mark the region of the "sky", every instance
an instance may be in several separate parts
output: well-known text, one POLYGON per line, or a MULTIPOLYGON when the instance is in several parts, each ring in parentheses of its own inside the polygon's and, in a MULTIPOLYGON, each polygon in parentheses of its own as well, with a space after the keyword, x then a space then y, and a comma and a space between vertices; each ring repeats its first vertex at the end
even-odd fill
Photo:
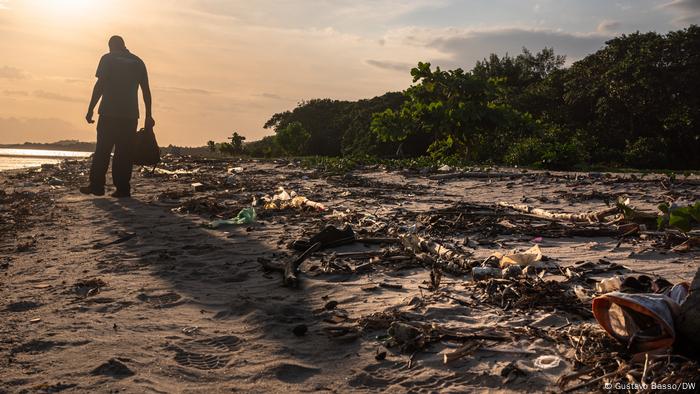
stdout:
POLYGON ((294 108, 300 101, 316 98, 355 100, 403 90, 411 84, 410 68, 422 60, 446 68, 471 69, 475 62, 491 54, 518 54, 523 46, 533 51, 552 46, 556 53, 566 55, 568 64, 602 47, 607 39, 622 33, 654 31, 662 33, 700 23, 700 0, 255 0, 0 0, 0 143, 49 142, 65 139, 95 141, 95 128, 84 121, 99 59, 107 50, 108 37, 115 34, 123 36, 129 49, 147 63, 153 95, 157 137, 162 145, 203 146, 208 140, 223 141, 235 130, 252 141, 273 133, 261 126, 275 113, 294 108))

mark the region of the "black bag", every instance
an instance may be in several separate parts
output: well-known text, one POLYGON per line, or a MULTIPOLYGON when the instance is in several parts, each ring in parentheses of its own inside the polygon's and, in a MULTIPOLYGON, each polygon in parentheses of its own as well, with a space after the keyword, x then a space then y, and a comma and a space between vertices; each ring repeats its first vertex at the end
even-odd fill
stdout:
POLYGON ((133 159, 132 162, 136 165, 157 165, 160 161, 160 149, 157 143, 153 128, 141 128, 136 134, 134 141, 133 159))

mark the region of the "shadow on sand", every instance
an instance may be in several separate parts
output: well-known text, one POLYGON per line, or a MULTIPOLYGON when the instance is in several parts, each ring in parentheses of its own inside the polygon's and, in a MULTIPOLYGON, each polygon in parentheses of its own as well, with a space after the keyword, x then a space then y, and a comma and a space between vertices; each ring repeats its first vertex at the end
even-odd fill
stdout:
MULTIPOLYGON (((236 335, 193 340, 203 342, 192 346, 192 340, 180 341, 180 345, 171 347, 178 365, 193 369, 228 372, 235 366, 258 364, 250 375, 238 371, 238 378, 255 381, 264 377, 272 377, 287 383, 300 383, 321 372, 327 362, 340 361, 359 346, 358 341, 343 343, 342 352, 338 348, 338 343, 326 337, 317 326, 321 319, 318 313, 325 301, 315 294, 329 290, 332 285, 327 283, 315 284, 302 276, 302 289, 290 289, 282 286, 279 273, 264 273, 256 258, 273 252, 267 244, 275 244, 276 239, 262 241, 264 237, 284 233, 281 226, 277 229, 265 226, 265 232, 254 229, 250 232, 241 227, 232 228, 230 235, 203 228, 191 218, 173 213, 168 208, 135 200, 93 199, 93 205, 108 214, 108 223, 114 223, 113 231, 136 233, 134 239, 109 247, 118 253, 104 260, 101 270, 112 273, 140 270, 145 274, 138 278, 147 284, 139 288, 138 301, 154 307, 153 314, 178 310, 174 320, 191 319, 188 325, 200 327, 202 332, 228 332, 236 335), (292 329, 301 323, 309 326, 309 333, 303 337, 294 336, 292 329), (215 352, 205 352, 206 345, 221 350, 232 350, 228 357, 214 358, 215 352), (128 265, 120 264, 120 259, 131 261, 128 265)), ((163 321, 163 325, 178 325, 173 321, 163 321)))

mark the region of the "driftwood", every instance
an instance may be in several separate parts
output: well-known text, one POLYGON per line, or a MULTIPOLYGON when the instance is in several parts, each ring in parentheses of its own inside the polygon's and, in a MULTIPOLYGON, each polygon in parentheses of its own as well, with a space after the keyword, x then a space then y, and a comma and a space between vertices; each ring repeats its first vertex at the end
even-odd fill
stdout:
POLYGON ((379 251, 353 252, 349 252, 335 253, 331 256, 338 258, 363 259, 367 259, 375 257, 381 257, 385 252, 381 250, 379 251))
POLYGON ((687 240, 679 245, 676 246, 671 249, 676 252, 681 252, 681 253, 690 251, 694 248, 696 248, 700 247, 700 237, 696 236, 697 237, 692 237, 687 240))
POLYGON ((307 259, 310 255, 322 248, 322 242, 316 242, 300 255, 284 264, 278 262, 274 262, 268 259, 262 258, 258 258, 258 262, 263 266, 263 268, 269 271, 278 271, 283 273, 283 281, 286 286, 294 287, 298 286, 298 276, 297 278, 298 269, 302 262, 307 259))
POLYGON ((354 242, 369 244, 396 244, 400 243, 400 240, 396 238, 357 238, 354 242))
POLYGON ((548 220, 557 221, 583 222, 588 223, 599 222, 609 216, 619 213, 619 207, 611 207, 603 210, 583 213, 554 213, 540 208, 536 208, 523 204, 513 204, 505 202, 498 202, 496 206, 507 208, 528 214, 540 218, 548 220))
POLYGON ((628 371, 630 367, 622 366, 619 369, 614 371, 595 378, 572 387, 567 388, 562 391, 563 393, 567 393, 579 390, 599 382, 607 378, 612 377, 619 374, 626 373, 627 369, 628 371))
POLYGON ((455 173, 451 173, 432 175, 427 178, 434 180, 444 180, 449 179, 468 178, 486 179, 495 178, 505 178, 520 177, 532 175, 532 173, 509 173, 487 172, 459 172, 455 173))
POLYGON ((283 281, 286 286, 294 287, 298 287, 298 279, 297 277, 298 269, 302 262, 312 254, 322 248, 322 242, 317 242, 312 245, 305 251, 296 258, 290 261, 285 264, 283 281))
POLYGON ((443 262, 441 269, 456 274, 463 274, 471 271, 472 262, 465 254, 458 253, 435 242, 422 238, 414 234, 401 237, 404 247, 414 252, 418 260, 425 264, 429 264, 437 260, 442 260, 443 262))
POLYGON ((474 342, 470 342, 460 347, 454 351, 449 353, 444 354, 443 359, 444 365, 460 359, 471 354, 475 351, 481 347, 482 343, 481 341, 476 341, 474 342))
POLYGON ((478 341, 476 342, 471 342, 464 345, 452 352, 444 354, 443 359, 444 365, 454 361, 455 361, 480 350, 497 353, 508 354, 512 354, 533 355, 537 354, 537 352, 520 349, 504 349, 489 347, 483 347, 483 341, 478 341))
POLYGON ((351 243, 356 242, 355 234, 348 225, 343 230, 339 230, 332 226, 328 226, 309 240, 311 241, 296 241, 292 244, 292 248, 303 252, 283 265, 275 263, 263 258, 258 259, 265 269, 279 271, 283 271, 283 282, 285 286, 298 287, 298 278, 297 276, 300 264, 304 261, 313 253, 324 248, 334 247, 351 243))

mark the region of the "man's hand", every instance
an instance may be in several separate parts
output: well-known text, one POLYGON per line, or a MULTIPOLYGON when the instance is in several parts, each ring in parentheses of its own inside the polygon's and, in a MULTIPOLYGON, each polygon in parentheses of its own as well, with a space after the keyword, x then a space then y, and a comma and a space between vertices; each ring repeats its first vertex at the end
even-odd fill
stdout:
POLYGON ((89 110, 86 115, 85 118, 87 122, 87 123, 92 124, 96 122, 93 119, 94 114, 92 110, 89 110))
POLYGON ((149 116, 145 118, 145 120, 144 127, 147 129, 153 128, 155 126, 155 122, 153 118, 150 116, 149 116))

